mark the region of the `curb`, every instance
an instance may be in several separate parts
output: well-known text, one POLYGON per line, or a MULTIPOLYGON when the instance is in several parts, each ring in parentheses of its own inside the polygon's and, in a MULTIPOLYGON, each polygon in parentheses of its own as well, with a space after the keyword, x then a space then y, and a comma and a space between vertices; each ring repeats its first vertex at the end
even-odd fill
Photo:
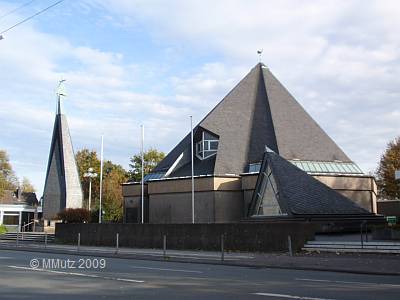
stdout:
POLYGON ((257 263, 253 263, 221 261, 212 261, 207 259, 194 261, 189 259, 172 257, 163 258, 162 256, 158 257, 146 255, 130 254, 121 254, 97 252, 85 251, 70 251, 54 249, 39 249, 24 247, 14 247, 1 245, 0 250, 22 251, 25 252, 44 253, 61 254, 72 255, 91 256, 122 259, 131 259, 153 261, 189 263, 198 264, 217 265, 241 267, 264 269, 277 269, 292 270, 315 271, 355 274, 368 275, 391 276, 400 276, 400 272, 384 272, 361 270, 352 270, 336 268, 297 266, 280 266, 257 263))

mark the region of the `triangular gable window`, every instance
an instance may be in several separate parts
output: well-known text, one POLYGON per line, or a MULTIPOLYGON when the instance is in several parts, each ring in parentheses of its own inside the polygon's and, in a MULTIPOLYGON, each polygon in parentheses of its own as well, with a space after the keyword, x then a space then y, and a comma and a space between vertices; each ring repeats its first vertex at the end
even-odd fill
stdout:
POLYGON ((254 215, 271 216, 277 216, 283 214, 279 205, 278 200, 278 192, 274 177, 269 166, 267 166, 266 170, 259 175, 262 176, 260 183, 256 191, 256 202, 257 204, 255 212, 254 210, 254 215))

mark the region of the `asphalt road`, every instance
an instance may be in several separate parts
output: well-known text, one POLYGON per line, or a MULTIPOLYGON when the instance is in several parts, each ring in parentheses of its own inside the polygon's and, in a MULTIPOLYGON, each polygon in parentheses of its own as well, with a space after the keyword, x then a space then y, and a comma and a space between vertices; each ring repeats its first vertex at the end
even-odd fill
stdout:
POLYGON ((355 274, 328 272, 239 267, 190 263, 178 263, 157 261, 94 257, 5 250, 0 250, 0 299, 139 299, 273 299, 303 299, 307 300, 348 299, 399 299, 400 291, 400 276, 359 275, 355 274), (30 264, 32 259, 37 259, 33 264, 34 270, 30 264))

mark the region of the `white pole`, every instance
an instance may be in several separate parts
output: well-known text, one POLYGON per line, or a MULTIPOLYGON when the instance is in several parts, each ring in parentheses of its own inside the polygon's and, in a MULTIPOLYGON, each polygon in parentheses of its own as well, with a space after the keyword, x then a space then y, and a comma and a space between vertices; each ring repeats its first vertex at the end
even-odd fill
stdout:
POLYGON ((195 217, 194 200, 194 166, 193 143, 193 127, 192 116, 190 116, 191 128, 191 172, 192 198, 192 222, 194 225, 195 221, 195 217))
POLYGON ((92 182, 92 178, 90 175, 89 180, 89 198, 88 209, 90 212, 91 208, 91 192, 92 182))
POLYGON ((142 132, 141 145, 141 222, 143 225, 144 221, 144 125, 141 125, 142 132))
POLYGON ((99 206, 99 223, 102 223, 102 188, 103 170, 103 143, 104 137, 102 134, 101 139, 101 160, 100 177, 100 189, 99 206))

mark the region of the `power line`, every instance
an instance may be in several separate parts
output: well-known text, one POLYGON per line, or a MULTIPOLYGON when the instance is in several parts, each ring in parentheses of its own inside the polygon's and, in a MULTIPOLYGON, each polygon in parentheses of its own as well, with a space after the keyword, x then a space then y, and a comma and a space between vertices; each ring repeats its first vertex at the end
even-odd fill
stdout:
POLYGON ((53 4, 32 15, 23 20, 12 26, 1 32, 0 31, 0 35, 1 35, 16 27, 42 13, 59 4, 65 0, 60 0, 53 4))
POLYGON ((25 7, 26 6, 30 5, 33 2, 37 0, 32 0, 30 1, 29 1, 14 9, 13 9, 10 11, 0 16, 0 20, 1 19, 21 9, 25 7))
POLYGON ((37 0, 32 0, 30 1, 29 1, 14 9, 6 13, 5 14, 0 16, 0 19, 2 19, 7 16, 19 10, 24 7, 29 5, 33 2, 37 0))

